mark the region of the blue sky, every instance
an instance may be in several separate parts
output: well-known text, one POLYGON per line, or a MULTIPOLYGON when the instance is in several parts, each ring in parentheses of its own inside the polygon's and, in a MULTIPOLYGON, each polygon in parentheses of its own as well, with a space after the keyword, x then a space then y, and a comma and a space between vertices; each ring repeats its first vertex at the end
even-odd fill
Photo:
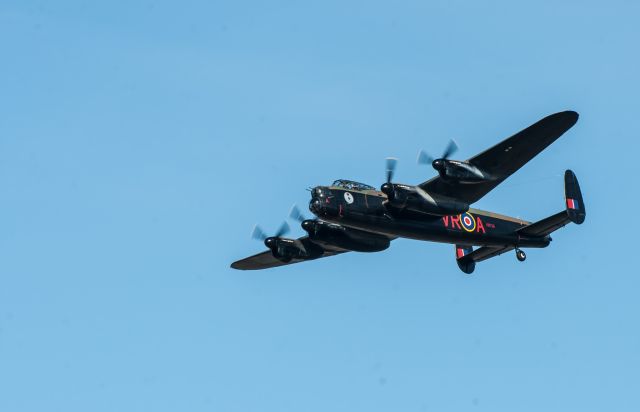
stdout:
POLYGON ((0 410, 5 411, 465 411, 639 411, 640 332, 638 326, 640 280, 634 259, 637 154, 640 57, 637 52, 640 5, 632 1, 502 2, 296 2, 4 1, 0 6, 0 320, 0 410), (563 208, 563 170, 571 167, 580 179, 587 208, 587 223, 558 231, 550 248, 530 251, 522 264, 511 253, 479 264, 473 276, 464 276, 455 265, 453 246, 398 239, 384 254, 353 254, 262 272, 233 272, 230 262, 263 249, 248 237, 255 222, 274 231, 293 204, 307 205, 307 187, 345 177, 378 186, 384 179, 384 157, 399 157, 397 180, 411 184, 431 178, 434 170, 414 164, 419 148, 438 154, 452 137, 461 145, 457 157, 465 159, 551 113, 570 108, 581 113, 578 125, 475 206, 536 221, 563 208))

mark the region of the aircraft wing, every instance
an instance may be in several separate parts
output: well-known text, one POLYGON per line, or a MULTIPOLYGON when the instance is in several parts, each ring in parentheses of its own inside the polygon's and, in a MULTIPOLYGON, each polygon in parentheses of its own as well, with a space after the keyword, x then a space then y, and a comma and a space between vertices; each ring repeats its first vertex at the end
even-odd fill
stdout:
POLYGON ((556 140, 576 123, 578 119, 578 113, 571 111, 564 111, 546 117, 534 124, 483 152, 465 161, 494 177, 486 182, 471 184, 464 184, 452 182, 447 182, 438 176, 418 185, 424 190, 429 193, 441 195, 461 200, 470 204, 476 202, 512 174, 556 140))
MULTIPOLYGON (((284 262, 274 257, 270 250, 265 251, 257 254, 237 261, 231 264, 231 268, 241 270, 255 270, 264 269, 281 266, 317 259, 318 258, 308 259, 293 259, 288 262, 284 262)), ((311 242, 321 247, 325 251, 320 257, 329 257, 349 251, 320 241, 312 241, 306 236, 297 239, 304 244, 311 242)))

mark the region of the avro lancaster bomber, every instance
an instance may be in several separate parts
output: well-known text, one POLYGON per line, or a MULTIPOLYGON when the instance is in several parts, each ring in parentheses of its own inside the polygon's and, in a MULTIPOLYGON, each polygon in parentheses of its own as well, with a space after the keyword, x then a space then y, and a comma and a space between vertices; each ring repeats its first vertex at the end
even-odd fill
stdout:
POLYGON ((534 223, 470 207, 571 128, 578 121, 578 114, 570 110, 550 115, 489 149, 465 161, 449 160, 450 156, 458 149, 452 140, 441 157, 434 159, 421 151, 417 162, 431 164, 439 175, 416 186, 392 182, 397 160, 392 158, 386 160, 386 181, 378 190, 372 186, 347 180, 338 180, 329 186, 319 186, 312 189, 309 209, 317 218, 306 220, 296 206, 291 210, 290 217, 299 221, 307 235, 297 239, 282 237, 290 230, 286 221, 274 235, 268 236, 256 225, 252 236, 263 241, 268 250, 230 264, 232 268, 244 270, 263 269, 331 256, 350 251, 365 252, 379 252, 388 248, 392 240, 400 237, 418 240, 455 244, 455 260, 463 273, 472 274, 476 263, 513 250, 519 262, 527 259, 523 248, 545 248, 551 243, 551 233, 571 222, 581 224, 585 221, 586 211, 577 178, 570 169, 564 173, 565 207, 562 211, 534 223))

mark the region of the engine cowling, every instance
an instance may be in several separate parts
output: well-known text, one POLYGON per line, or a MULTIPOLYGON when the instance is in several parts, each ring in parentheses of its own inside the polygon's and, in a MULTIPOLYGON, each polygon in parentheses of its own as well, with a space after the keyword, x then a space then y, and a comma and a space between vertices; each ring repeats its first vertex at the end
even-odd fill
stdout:
POLYGON ((325 251, 320 247, 310 242, 303 242, 297 239, 291 239, 275 237, 268 237, 264 242, 266 246, 270 249, 274 257, 283 262, 287 263, 294 259, 302 259, 300 260, 314 259, 322 255, 325 251))
POLYGON ((302 222, 302 228, 308 233, 311 240, 330 244, 346 250, 362 252, 378 252, 386 249, 390 246, 390 241, 387 237, 360 230, 345 227, 341 225, 315 220, 306 220, 302 222))
POLYGON ((433 169, 437 170, 442 179, 446 181, 468 184, 474 184, 486 182, 492 179, 490 175, 477 167, 469 163, 460 161, 444 159, 437 159, 433 161, 433 169))
POLYGON ((428 194, 418 187, 399 184, 386 183, 381 187, 381 191, 387 195, 387 206, 392 209, 409 210, 441 216, 451 215, 455 215, 466 212, 469 208, 468 204, 455 199, 442 196, 428 194))

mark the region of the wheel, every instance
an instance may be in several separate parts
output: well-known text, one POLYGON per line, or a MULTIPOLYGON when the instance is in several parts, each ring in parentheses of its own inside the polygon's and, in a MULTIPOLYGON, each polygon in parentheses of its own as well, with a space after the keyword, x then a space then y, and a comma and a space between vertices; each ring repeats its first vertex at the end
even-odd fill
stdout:
POLYGON ((520 249, 516 249, 516 257, 518 260, 518 261, 522 262, 526 260, 526 256, 525 252, 520 249))

